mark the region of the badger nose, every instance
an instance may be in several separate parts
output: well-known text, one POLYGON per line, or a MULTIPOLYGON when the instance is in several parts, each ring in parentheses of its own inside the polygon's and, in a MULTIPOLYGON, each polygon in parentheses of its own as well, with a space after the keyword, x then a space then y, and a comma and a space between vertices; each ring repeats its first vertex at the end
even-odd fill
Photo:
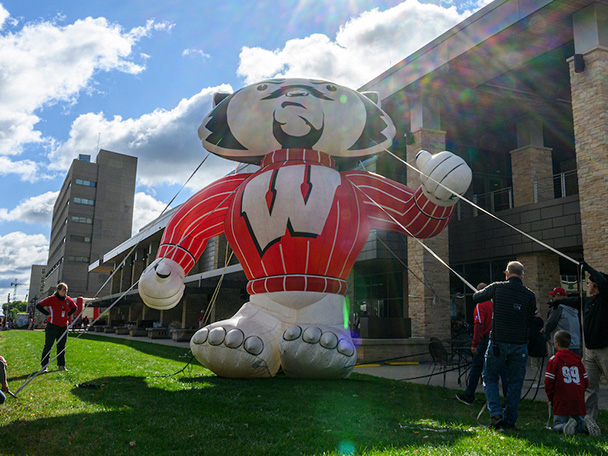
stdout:
POLYGON ((286 92, 286 94, 287 97, 293 97, 308 96, 309 94, 306 90, 300 89, 293 89, 286 92))
POLYGON ((160 262, 156 267, 156 273, 159 278, 164 279, 170 276, 171 272, 171 271, 170 267, 162 262, 160 262))

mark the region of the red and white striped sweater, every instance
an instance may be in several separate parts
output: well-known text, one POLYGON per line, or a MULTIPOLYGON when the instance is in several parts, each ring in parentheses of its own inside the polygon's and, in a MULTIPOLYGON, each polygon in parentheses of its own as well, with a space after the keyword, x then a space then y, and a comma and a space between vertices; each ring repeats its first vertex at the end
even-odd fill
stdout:
POLYGON ((260 169, 253 174, 239 174, 222 178, 199 192, 182 205, 173 216, 165 230, 157 256, 173 259, 188 273, 202 253, 209 238, 225 233, 250 282, 247 287, 249 294, 296 290, 345 294, 347 277, 371 230, 386 230, 400 232, 420 238, 432 237, 440 233, 449 221, 454 208, 438 206, 428 200, 420 188, 415 191, 399 183, 369 172, 353 171, 337 172, 333 157, 321 152, 302 149, 285 149, 273 152, 264 157, 260 169))

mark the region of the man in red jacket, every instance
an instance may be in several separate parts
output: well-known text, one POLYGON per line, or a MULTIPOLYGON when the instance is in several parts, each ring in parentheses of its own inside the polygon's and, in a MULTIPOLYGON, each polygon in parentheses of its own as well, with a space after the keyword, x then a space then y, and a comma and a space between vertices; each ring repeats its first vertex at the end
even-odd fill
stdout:
POLYGON ((68 288, 65 283, 59 283, 55 293, 41 301, 36 305, 37 310, 48 316, 45 332, 45 343, 42 355, 41 365, 44 372, 46 372, 49 361, 50 352, 56 340, 57 342, 57 360, 58 368, 61 372, 67 370, 65 366, 65 347, 67 336, 67 328, 70 316, 77 310, 77 306, 71 298, 67 296, 68 288))
MULTIPOLYGON (((492 305, 492 301, 485 301, 480 303, 475 307, 474 314, 474 331, 471 349, 473 356, 472 363, 467 383, 467 387, 464 393, 457 393, 455 398, 467 405, 472 405, 474 402, 476 389, 483 371, 485 355, 488 346, 492 323, 492 316, 493 310, 492 305)), ((501 379, 503 387, 503 395, 506 396, 507 386, 506 382, 507 374, 505 369, 501 374, 501 379)), ((477 285, 476 289, 481 290, 488 286, 482 282, 477 285)))
POLYGON ((567 349, 571 342, 571 336, 567 331, 559 330, 554 337, 554 344, 557 351, 555 355, 549 359, 545 376, 545 388, 548 399, 553 405, 554 421, 553 430, 570 435, 577 433, 588 433, 594 436, 600 435, 600 428, 590 415, 586 416, 585 397, 585 391, 589 384, 587 373, 581 361, 581 357, 567 349))

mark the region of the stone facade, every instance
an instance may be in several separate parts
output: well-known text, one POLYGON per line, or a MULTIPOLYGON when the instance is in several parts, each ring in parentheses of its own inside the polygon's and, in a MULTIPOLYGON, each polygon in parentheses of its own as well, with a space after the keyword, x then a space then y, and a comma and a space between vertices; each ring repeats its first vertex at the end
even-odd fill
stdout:
POLYGON ((551 149, 549 148, 534 146, 525 146, 511 151, 511 155, 513 190, 513 199, 515 207, 529 204, 539 201, 546 201, 554 198, 552 176, 553 172, 552 165, 551 149), (535 181, 536 183, 536 193, 537 199, 535 199, 535 181))
POLYGON ((596 48, 584 54, 585 70, 575 74, 573 59, 569 59, 576 150, 580 199, 580 207, 584 254, 585 260, 595 268, 604 271, 608 271, 608 217, 606 216, 608 189, 608 114, 606 110, 608 103, 608 48, 596 48))
MULTIPOLYGON (((412 337, 428 338, 433 337, 450 338, 450 310, 449 271, 424 249, 416 239, 408 237, 408 306, 412 329, 412 337)), ((426 150, 433 154, 445 150, 445 131, 422 129, 412 133, 414 137, 414 144, 407 146, 407 163, 415 164, 415 155, 421 150, 426 150)), ((422 241, 441 258, 445 259, 449 258, 448 235, 447 228, 442 233, 434 238, 422 241)), ((419 174, 413 170, 407 169, 407 183, 410 188, 417 189, 420 184, 419 174)))
POLYGON ((531 289, 536 295, 537 303, 537 308, 541 318, 545 319, 547 315, 549 308, 548 304, 550 299, 549 291, 558 286, 561 286, 560 276, 559 259, 558 255, 550 252, 544 253, 519 254, 516 259, 524 265, 524 285, 531 289))

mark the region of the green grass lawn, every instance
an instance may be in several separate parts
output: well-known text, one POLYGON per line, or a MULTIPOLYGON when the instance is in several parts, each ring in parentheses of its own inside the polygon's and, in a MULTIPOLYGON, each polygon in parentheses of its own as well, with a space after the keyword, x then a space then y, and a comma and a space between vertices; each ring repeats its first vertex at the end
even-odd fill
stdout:
MULTIPOLYGON (((520 454, 533 455, 608 454, 608 443, 606 437, 568 436, 544 430, 547 412, 545 403, 525 401, 520 405, 520 432, 498 433, 478 427, 476 421, 477 408, 467 407, 454 399, 454 391, 354 374, 348 380, 334 381, 293 380, 280 375, 273 379, 237 380, 219 378, 195 362, 179 375, 163 377, 182 369, 188 360, 183 349, 142 342, 87 335, 75 340, 70 336, 67 356, 68 372, 58 372, 54 363, 50 372, 38 377, 20 392, 18 400, 9 397, 0 410, 0 454, 61 455, 167 454, 242 455, 332 455, 351 454, 381 455, 430 454, 477 455, 520 454), (83 383, 96 386, 91 388, 77 387, 83 383)), ((9 385, 14 392, 38 366, 44 332, 6 331, 0 333, 0 352, 9 362, 9 385)), ((602 411, 598 420, 605 434, 608 412, 602 411)))

